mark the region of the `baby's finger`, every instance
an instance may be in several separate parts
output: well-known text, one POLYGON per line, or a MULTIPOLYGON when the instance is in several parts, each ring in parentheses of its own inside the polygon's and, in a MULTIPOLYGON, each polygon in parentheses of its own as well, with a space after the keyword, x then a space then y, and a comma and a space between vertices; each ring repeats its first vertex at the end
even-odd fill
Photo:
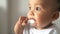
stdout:
POLYGON ((28 18, 27 20, 27 18, 23 21, 22 25, 25 26, 27 25, 28 18))
POLYGON ((20 24, 24 23, 22 22, 27 18, 22 16, 19 18, 20 24))

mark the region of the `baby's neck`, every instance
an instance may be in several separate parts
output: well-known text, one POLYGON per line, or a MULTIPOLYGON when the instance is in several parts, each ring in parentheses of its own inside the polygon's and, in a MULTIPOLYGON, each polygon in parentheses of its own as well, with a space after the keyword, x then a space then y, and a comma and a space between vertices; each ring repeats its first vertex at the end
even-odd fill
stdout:
POLYGON ((52 26, 54 24, 50 23, 44 27, 36 27, 36 29, 40 30, 48 28, 52 26))

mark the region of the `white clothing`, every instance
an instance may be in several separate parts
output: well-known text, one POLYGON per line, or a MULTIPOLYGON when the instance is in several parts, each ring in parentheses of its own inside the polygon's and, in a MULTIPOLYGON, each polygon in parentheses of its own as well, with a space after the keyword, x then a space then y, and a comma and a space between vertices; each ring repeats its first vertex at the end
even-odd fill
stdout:
POLYGON ((28 31, 27 27, 24 29, 23 34, 60 34, 60 32, 58 28, 54 25, 53 25, 50 27, 42 30, 38 30, 34 28, 30 28, 28 31))

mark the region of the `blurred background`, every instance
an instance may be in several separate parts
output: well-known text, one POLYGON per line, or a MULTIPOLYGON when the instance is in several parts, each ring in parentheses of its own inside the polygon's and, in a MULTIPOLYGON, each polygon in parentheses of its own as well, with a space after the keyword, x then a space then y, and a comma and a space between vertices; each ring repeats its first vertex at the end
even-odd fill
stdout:
MULTIPOLYGON (((26 16, 26 15, 28 11, 28 0, 0 0, 0 34, 14 34, 13 30, 14 26, 14 25, 17 21, 20 15, 21 16, 26 16)), ((59 24, 60 20, 60 16, 56 21, 54 21, 56 25, 60 28, 59 25, 60 27, 60 22, 59 24)))

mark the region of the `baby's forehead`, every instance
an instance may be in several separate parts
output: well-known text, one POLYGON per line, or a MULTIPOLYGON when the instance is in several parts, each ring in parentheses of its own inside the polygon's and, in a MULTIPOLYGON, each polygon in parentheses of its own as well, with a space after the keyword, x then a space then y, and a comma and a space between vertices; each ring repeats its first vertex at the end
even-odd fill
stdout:
POLYGON ((56 6, 57 4, 57 0, 30 0, 29 3, 30 4, 37 4, 35 3, 40 4, 41 4, 49 6, 56 6))
POLYGON ((48 9, 52 9, 50 8, 55 9, 58 7, 57 0, 30 0, 30 4, 32 5, 37 3, 38 4, 39 4, 44 7, 48 9))

